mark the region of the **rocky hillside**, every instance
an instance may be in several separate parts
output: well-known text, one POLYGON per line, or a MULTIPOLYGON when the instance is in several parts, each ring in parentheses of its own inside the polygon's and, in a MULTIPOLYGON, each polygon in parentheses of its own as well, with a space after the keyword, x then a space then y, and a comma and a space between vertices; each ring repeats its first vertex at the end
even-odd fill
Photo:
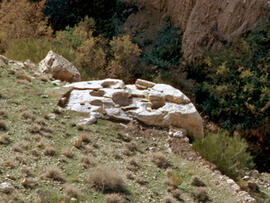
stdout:
MULTIPOLYGON (((1 173, 0 182, 0 202, 71 202, 180 202, 250 202, 256 202, 253 198, 231 179, 223 175, 211 164, 205 161, 192 151, 188 138, 163 129, 143 126, 134 121, 126 125, 99 119, 96 124, 90 125, 78 124, 81 119, 89 114, 74 112, 56 106, 64 93, 61 87, 65 84, 39 72, 36 65, 30 62, 16 62, 1 56, 0 61, 0 159, 1 163, 0 168, 1 173)), ((244 181, 255 181, 258 185, 250 185, 248 190, 255 192, 259 189, 266 199, 269 192, 269 182, 267 174, 262 175, 251 171, 244 181)))
POLYGON ((226 1, 222 0, 218 0, 214 1, 210 0, 154 0, 142 0, 147 4, 149 4, 161 12, 169 14, 175 25, 179 26, 184 33, 182 50, 184 53, 184 58, 189 61, 190 61, 198 56, 200 51, 206 48, 214 48, 224 43, 232 41, 236 39, 245 32, 253 28, 265 17, 264 15, 267 8, 269 8, 270 4, 269 0, 230 0, 226 1))

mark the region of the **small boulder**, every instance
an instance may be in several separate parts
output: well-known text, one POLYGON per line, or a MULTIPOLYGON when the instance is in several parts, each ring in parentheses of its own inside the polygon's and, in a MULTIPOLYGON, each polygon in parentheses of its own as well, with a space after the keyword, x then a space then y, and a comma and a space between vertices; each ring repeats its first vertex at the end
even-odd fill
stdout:
POLYGON ((58 79, 63 81, 72 82, 77 82, 81 80, 81 77, 79 72, 75 66, 66 59, 63 57, 55 53, 51 50, 52 51, 49 51, 47 55, 39 64, 39 71, 43 73, 52 74, 55 79, 58 79))
POLYGON ((5 68, 7 68, 9 60, 4 56, 0 55, 0 67, 5 68))
POLYGON ((159 109, 159 108, 164 106, 165 104, 165 99, 163 95, 159 93, 151 93, 148 97, 148 98, 151 103, 151 108, 154 109, 159 109))
POLYGON ((145 87, 145 89, 154 87, 156 84, 152 82, 145 80, 141 79, 137 79, 135 83, 136 87, 140 87, 137 89, 143 88, 141 87, 145 87))
POLYGON ((13 192, 14 191, 14 187, 9 183, 8 182, 4 182, 0 184, 0 192, 7 194, 9 194, 13 192))
POLYGON ((117 104, 121 106, 129 106, 131 103, 132 102, 130 98, 130 94, 128 92, 124 91, 118 91, 112 94, 112 99, 115 104, 117 104))

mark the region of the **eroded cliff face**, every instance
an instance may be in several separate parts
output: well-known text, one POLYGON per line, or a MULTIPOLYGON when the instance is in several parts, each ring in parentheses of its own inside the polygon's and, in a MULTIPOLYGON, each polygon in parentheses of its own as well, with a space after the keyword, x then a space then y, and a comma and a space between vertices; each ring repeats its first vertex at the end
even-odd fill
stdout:
POLYGON ((219 46, 225 41, 231 41, 238 38, 243 33, 248 30, 253 29, 260 21, 264 19, 265 9, 270 8, 270 0, 141 0, 145 3, 149 4, 155 8, 170 15, 171 18, 175 25, 180 27, 184 34, 183 39, 183 55, 186 60, 190 62, 200 54, 206 48, 213 48, 219 46))

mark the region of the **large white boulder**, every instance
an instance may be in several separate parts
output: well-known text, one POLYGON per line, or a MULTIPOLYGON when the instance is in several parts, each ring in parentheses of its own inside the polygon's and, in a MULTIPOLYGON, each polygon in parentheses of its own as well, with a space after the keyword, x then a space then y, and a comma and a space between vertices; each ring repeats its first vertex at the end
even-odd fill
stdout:
POLYGON ((102 117, 106 119, 122 122, 127 122, 136 119, 147 125, 169 128, 174 127, 184 129, 189 136, 196 137, 203 136, 203 122, 201 117, 195 107, 190 101, 180 90, 176 89, 171 86, 163 84, 157 84, 139 79, 139 88, 135 85, 125 85, 122 80, 109 79, 101 80, 73 83, 65 86, 65 88, 73 88, 70 93, 63 95, 67 101, 66 108, 74 111, 83 112, 88 112, 92 121, 94 117, 98 118, 102 117), (66 99, 67 94, 69 98, 66 99))
POLYGON ((70 82, 76 82, 81 81, 81 77, 79 72, 75 66, 66 59, 63 57, 55 53, 51 50, 52 51, 49 51, 47 55, 39 64, 39 71, 43 73, 52 74, 53 77, 60 80, 70 82))

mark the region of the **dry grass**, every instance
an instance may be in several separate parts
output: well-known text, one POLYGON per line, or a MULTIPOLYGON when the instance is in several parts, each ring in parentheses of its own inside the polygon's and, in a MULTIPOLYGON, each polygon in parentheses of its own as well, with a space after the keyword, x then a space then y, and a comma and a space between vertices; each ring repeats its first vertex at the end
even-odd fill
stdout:
POLYGON ((39 157, 39 155, 38 151, 34 149, 35 150, 33 150, 30 152, 32 156, 37 157, 39 157))
POLYGON ((112 168, 109 168, 105 166, 99 166, 95 168, 95 169, 92 173, 89 178, 89 182, 91 186, 98 190, 103 192, 107 191, 114 192, 120 192, 124 190, 124 182, 122 178, 116 170, 112 170, 112 168))
POLYGON ((84 155, 81 159, 82 166, 85 168, 93 167, 97 166, 96 165, 95 161, 90 159, 89 157, 85 156, 84 155))
POLYGON ((120 194, 114 193, 112 194, 106 195, 106 203, 124 203, 125 201, 125 200, 120 194))
POLYGON ((205 187, 206 186, 198 177, 194 177, 191 183, 192 186, 201 187, 205 187))
POLYGON ((132 142, 133 143, 128 143, 125 145, 126 149, 127 149, 132 152, 133 152, 133 153, 137 151, 137 147, 136 144, 132 142))
POLYGON ((0 131, 7 131, 8 129, 8 127, 5 121, 1 120, 0 121, 0 131))
POLYGON ((26 120, 30 120, 34 121, 35 120, 35 116, 32 114, 26 111, 22 113, 22 117, 26 120))
POLYGON ((75 138, 73 142, 73 146, 79 149, 80 147, 81 149, 83 145, 83 141, 81 137, 77 137, 79 138, 75 138))
POLYGON ((38 124, 36 124, 32 125, 29 129, 29 132, 33 134, 36 134, 40 132, 42 127, 38 124))
POLYGON ((166 196, 163 200, 164 203, 175 203, 175 200, 170 196, 166 196))
POLYGON ((199 189, 193 192, 192 194, 193 198, 199 202, 205 202, 209 201, 209 197, 206 190, 204 189, 199 188, 199 189))
POLYGON ((87 144, 91 142, 90 137, 89 136, 84 134, 85 135, 81 135, 79 139, 83 140, 82 141, 82 142, 87 143, 87 144))
POLYGON ((63 181, 62 173, 61 169, 60 169, 57 167, 52 166, 47 168, 45 173, 44 176, 49 179, 51 179, 57 181, 63 181))
POLYGON ((153 153, 151 159, 154 164, 160 168, 167 168, 169 165, 168 159, 164 156, 164 154, 160 152, 155 152, 157 153, 153 153))
POLYGON ((74 155, 72 149, 70 148, 66 148, 63 153, 64 157, 65 155, 66 157, 71 159, 71 157, 72 159, 74 155))
POLYGON ((55 156, 56 155, 56 151, 54 147, 52 146, 47 146, 44 151, 44 155, 49 156, 55 156))
POLYGON ((2 109, 0 109, 0 116, 2 116, 4 118, 8 118, 8 114, 7 111, 6 111, 2 109))
POLYGON ((5 145, 9 145, 11 141, 10 140, 8 136, 4 135, 0 137, 0 144, 5 145))
POLYGON ((172 196, 176 199, 180 201, 181 200, 181 196, 182 192, 180 189, 173 189, 171 192, 172 196))
POLYGON ((79 196, 80 198, 81 192, 75 185, 71 184, 65 184, 64 187, 64 191, 67 196, 77 198, 78 200, 79 196))

